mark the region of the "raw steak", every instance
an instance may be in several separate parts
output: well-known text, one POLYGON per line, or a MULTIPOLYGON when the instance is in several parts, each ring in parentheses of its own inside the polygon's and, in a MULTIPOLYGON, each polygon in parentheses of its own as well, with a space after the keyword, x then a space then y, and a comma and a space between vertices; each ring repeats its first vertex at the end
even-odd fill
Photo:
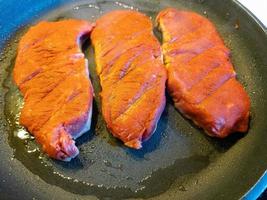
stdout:
POLYGON ((83 36, 88 38, 93 25, 85 21, 77 20, 65 20, 57 22, 49 22, 43 21, 32 27, 22 38, 19 44, 16 62, 13 74, 14 80, 24 97, 24 104, 20 118, 20 123, 26 127, 35 137, 36 140, 41 144, 42 148, 50 157, 61 160, 68 161, 79 153, 78 149, 75 145, 74 139, 90 129, 92 108, 93 91, 89 77, 87 62, 80 48, 81 37, 83 36))
POLYGON ((148 139, 154 131, 165 105, 165 89, 166 73, 163 65, 161 49, 158 41, 153 35, 153 28, 150 19, 146 16, 136 11, 124 10, 119 10, 108 13, 97 20, 96 26, 91 35, 92 42, 95 50, 95 55, 97 67, 97 72, 99 76, 102 89, 101 95, 102 101, 102 113, 106 122, 107 126, 113 135, 123 141, 126 146, 137 149, 142 148, 142 141, 148 139))
POLYGON ((225 46, 214 26, 209 20, 193 12, 179 11, 169 8, 160 12, 157 17, 157 22, 163 34, 163 51, 165 63, 168 75, 168 90, 174 101, 176 108, 180 110, 186 117, 192 120, 206 131, 208 135, 222 138, 227 136, 233 132, 243 132, 247 131, 248 127, 250 104, 249 98, 242 86, 236 79, 236 74, 230 61, 230 51, 225 46))

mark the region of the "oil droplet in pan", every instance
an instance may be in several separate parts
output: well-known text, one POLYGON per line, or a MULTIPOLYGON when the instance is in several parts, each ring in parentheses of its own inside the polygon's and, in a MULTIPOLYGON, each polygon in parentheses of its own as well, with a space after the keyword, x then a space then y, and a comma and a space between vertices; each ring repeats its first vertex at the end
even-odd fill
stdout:
POLYGON ((106 166, 108 167, 112 167, 112 166, 111 162, 110 162, 106 160, 103 161, 106 166))
POLYGON ((239 21, 237 21, 234 26, 234 28, 238 30, 240 27, 239 21))
POLYGON ((16 134, 17 137, 23 140, 28 139, 32 138, 31 137, 29 133, 25 130, 23 129, 19 129, 17 133, 16 134))
POLYGON ((188 190, 184 187, 186 186, 180 185, 178 189, 180 191, 186 191, 188 190))
POLYGON ((134 10, 134 7, 126 4, 124 3, 122 3, 118 1, 116 1, 115 4, 126 9, 129 9, 134 10))

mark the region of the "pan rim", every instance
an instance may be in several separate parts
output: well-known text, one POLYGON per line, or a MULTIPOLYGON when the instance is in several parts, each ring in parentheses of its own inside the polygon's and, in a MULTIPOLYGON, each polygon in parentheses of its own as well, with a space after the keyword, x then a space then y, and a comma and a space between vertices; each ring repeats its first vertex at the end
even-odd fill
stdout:
MULTIPOLYGON (((257 198, 260 194, 261 196, 261 190, 263 191, 267 186, 267 169, 265 169, 265 171, 261 176, 257 178, 257 182, 252 186, 250 186, 250 188, 240 199, 245 199, 252 198, 250 197, 257 198)), ((267 28, 254 14, 245 7, 237 0, 233 0, 231 1, 235 4, 249 16, 257 25, 265 35, 266 37, 267 35, 267 28)))
MULTIPOLYGON (((239 199, 257 199, 267 188, 267 168, 259 178, 255 184, 239 199)), ((267 27, 253 14, 250 10, 237 0, 233 0, 233 2, 245 12, 249 15, 249 17, 253 19, 257 24, 260 29, 265 33, 265 34, 267 38, 267 27)))

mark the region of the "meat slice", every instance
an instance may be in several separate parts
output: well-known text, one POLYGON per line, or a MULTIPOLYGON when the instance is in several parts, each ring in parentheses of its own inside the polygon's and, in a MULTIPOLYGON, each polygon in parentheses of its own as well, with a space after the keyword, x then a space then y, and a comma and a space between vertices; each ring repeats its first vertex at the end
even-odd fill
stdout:
POLYGON ((209 20, 193 12, 179 11, 172 8, 167 8, 159 13, 156 20, 160 29, 163 34, 163 53, 168 76, 168 90, 174 101, 176 108, 180 110, 186 117, 192 120, 206 131, 208 135, 222 138, 227 136, 233 132, 243 132, 247 131, 248 127, 250 104, 249 98, 242 86, 236 79, 236 74, 230 61, 230 52, 225 46, 214 26, 209 20))
POLYGON ((148 17, 136 11, 122 10, 119 10, 108 13, 97 20, 96 26, 91 35, 92 43, 94 47, 97 69, 102 89, 101 95, 102 103, 102 113, 108 127, 113 135, 123 141, 126 146, 137 149, 142 148, 142 141, 148 139, 154 131, 165 105, 165 90, 166 72, 163 64, 160 44, 154 36, 152 30, 152 23, 148 17))
POLYGON ((75 145, 74 139, 78 137, 90 129, 92 109, 93 91, 89 76, 87 65, 87 61, 80 49, 80 43, 83 36, 88 38, 93 26, 93 25, 85 21, 77 20, 65 20, 57 22, 49 22, 43 21, 30 28, 20 41, 15 65, 13 73, 14 80, 24 97, 24 105, 21 112, 20 123, 24 126, 34 135, 36 140, 41 144, 42 148, 50 157, 64 161, 68 161, 79 153, 78 149, 75 145))

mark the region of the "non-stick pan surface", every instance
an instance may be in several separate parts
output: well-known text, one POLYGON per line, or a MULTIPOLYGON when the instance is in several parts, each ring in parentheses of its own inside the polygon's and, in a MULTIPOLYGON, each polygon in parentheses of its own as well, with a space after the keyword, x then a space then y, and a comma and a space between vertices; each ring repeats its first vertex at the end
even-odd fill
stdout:
MULTIPOLYGON (((0 129, 1 133, 0 142, 0 185, 0 199, 118 199, 133 198, 168 199, 237 199, 246 194, 263 174, 267 167, 267 109, 266 105, 267 93, 267 38, 266 31, 260 23, 247 11, 234 1, 208 0, 175 0, 95 1, 90 0, 82 1, 58 1, 54 0, 38 1, 31 0, 19 1, 11 0, 9 1, 0 1, 0 37, 1 57, 0 78, 1 82, 0 93, 0 129), (94 105, 92 130, 77 140, 77 144, 80 150, 80 155, 69 163, 52 160, 41 153, 34 140, 18 122, 19 115, 23 100, 11 77, 16 53, 17 43, 23 33, 33 24, 43 19, 50 20, 59 20, 67 18, 80 18, 93 21, 98 17, 107 12, 116 9, 137 9, 154 19, 159 10, 171 6, 179 9, 192 10, 204 15, 214 22, 228 47, 232 50, 232 60, 240 80, 248 92, 252 102, 250 128, 247 134, 235 134, 226 139, 217 139, 206 136, 203 131, 197 128, 189 121, 182 117, 178 111, 174 109, 173 103, 169 97, 165 110, 159 122, 156 132, 150 140, 146 142, 141 150, 133 150, 125 147, 108 133, 101 115, 101 104, 98 93, 101 89, 95 71, 94 54, 89 42, 83 44, 83 50, 89 60, 90 75, 93 82, 96 95, 94 105)), ((256 187, 260 193, 266 183, 266 176, 256 187)), ((254 197, 259 195, 254 188, 246 197, 254 197)), ((155 29, 155 33, 160 40, 160 35, 155 29)))

